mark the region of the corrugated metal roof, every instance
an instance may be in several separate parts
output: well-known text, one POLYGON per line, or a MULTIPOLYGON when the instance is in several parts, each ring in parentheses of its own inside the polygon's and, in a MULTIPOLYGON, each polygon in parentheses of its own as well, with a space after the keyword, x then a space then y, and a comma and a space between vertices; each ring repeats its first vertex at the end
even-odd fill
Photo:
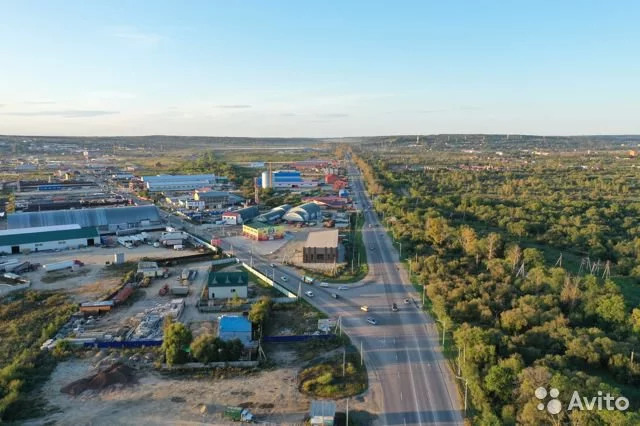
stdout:
POLYGON ((307 237, 304 247, 337 247, 338 243, 338 232, 337 228, 332 230, 329 230, 313 232, 310 232, 307 237))
POLYGON ((140 206, 86 209, 31 212, 16 213, 8 215, 8 229, 29 228, 43 226, 52 226, 70 224, 78 224, 83 227, 93 226, 94 227, 130 223, 137 223, 143 220, 148 220, 152 222, 158 222, 161 220, 159 212, 156 206, 150 205, 140 206))
POLYGON ((219 332, 251 332, 252 327, 250 322, 245 317, 239 316, 221 316, 219 323, 219 332))
POLYGON ((82 228, 76 229, 59 230, 36 232, 28 232, 20 234, 16 234, 0 235, 0 246, 15 246, 23 244, 38 243, 74 239, 82 239, 95 238, 99 237, 99 233, 95 227, 86 227, 82 228))
POLYGON ((248 285, 248 273, 245 271, 235 271, 233 272, 211 272, 208 278, 208 287, 230 287, 242 285, 248 285))

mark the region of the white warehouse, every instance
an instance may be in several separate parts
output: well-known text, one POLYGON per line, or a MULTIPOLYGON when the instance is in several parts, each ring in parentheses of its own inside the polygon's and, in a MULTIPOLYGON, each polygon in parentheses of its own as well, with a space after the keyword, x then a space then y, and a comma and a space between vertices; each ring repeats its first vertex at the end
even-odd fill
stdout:
POLYGON ((169 175, 143 176, 142 179, 147 190, 151 192, 174 191, 190 191, 216 184, 216 176, 212 174, 201 174, 199 175, 169 175))
POLYGON ((101 240, 98 231, 95 227, 82 227, 76 223, 71 225, 62 225, 14 229, 0 231, 0 253, 5 254, 16 254, 32 252, 67 249, 99 245, 101 240))

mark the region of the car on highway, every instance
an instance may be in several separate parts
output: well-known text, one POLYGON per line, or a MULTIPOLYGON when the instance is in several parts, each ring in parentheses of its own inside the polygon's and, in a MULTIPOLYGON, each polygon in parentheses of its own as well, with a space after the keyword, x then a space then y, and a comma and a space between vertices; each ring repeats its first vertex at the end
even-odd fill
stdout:
POLYGON ((342 291, 350 289, 348 288, 350 287, 343 285, 342 285, 338 287, 338 290, 342 291))
POLYGON ((396 303, 392 303, 391 310, 394 312, 398 312, 398 307, 396 303))
POLYGON ((288 278, 285 276, 281 276, 281 280, 286 282, 287 280, 288 282, 288 278))
POLYGON ((369 250, 373 250, 371 251, 375 250, 375 245, 374 247, 373 245, 369 247, 371 249, 369 250))
POLYGON ((404 301, 405 304, 409 304, 410 302, 411 301, 407 298, 405 298, 404 301))
POLYGON ((367 312, 369 311, 369 307, 366 305, 362 305, 360 308, 362 311, 367 312))
POLYGON ((322 282, 318 285, 321 287, 322 287, 326 288, 330 286, 329 285, 327 282, 322 282))
POLYGON ((377 323, 376 319, 372 317, 368 317, 366 321, 370 324, 372 325, 376 325, 377 323))
POLYGON ((313 297, 314 295, 312 291, 306 291, 305 294, 309 297, 313 297))
POLYGON ((272 264, 271 262, 270 267, 275 268, 276 266, 273 262, 272 264))
POLYGON ((338 299, 339 297, 339 295, 335 293, 331 293, 331 295, 334 299, 338 299))

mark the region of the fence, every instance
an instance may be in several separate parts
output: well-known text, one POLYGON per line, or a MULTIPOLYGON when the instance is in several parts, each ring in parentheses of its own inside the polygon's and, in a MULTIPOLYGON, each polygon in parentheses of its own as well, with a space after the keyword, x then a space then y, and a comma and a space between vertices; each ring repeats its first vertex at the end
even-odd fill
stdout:
POLYGON ((249 265, 243 262, 242 266, 255 275, 265 282, 273 287, 282 293, 286 296, 293 299, 297 299, 297 295, 270 278, 259 271, 253 268, 249 265))
POLYGON ((154 347, 161 346, 164 340, 143 340, 121 341, 85 342, 83 345, 85 347, 108 348, 117 348, 122 349, 131 348, 154 347))
POLYGON ((334 334, 321 334, 317 335, 295 335, 273 336, 263 336, 263 343, 290 343, 307 341, 312 340, 328 340, 337 336, 334 334))

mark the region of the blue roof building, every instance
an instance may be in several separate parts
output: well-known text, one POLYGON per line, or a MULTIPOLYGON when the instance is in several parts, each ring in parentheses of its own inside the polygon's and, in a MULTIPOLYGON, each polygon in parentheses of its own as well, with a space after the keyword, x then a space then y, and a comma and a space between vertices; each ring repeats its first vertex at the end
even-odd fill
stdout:
POLYGON ((246 346, 251 344, 252 332, 252 324, 248 319, 242 316, 221 316, 219 323, 219 329, 218 336, 223 340, 227 341, 235 339, 238 339, 246 346))

